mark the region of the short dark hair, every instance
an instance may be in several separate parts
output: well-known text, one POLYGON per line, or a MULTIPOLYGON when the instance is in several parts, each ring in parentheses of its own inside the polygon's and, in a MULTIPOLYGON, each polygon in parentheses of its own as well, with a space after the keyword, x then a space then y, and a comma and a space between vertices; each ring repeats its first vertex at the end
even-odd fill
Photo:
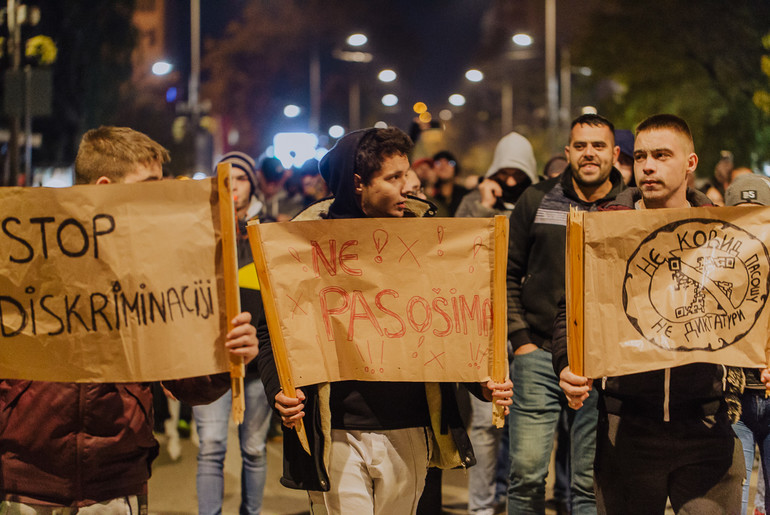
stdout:
POLYGON ((371 130, 363 136, 356 150, 355 163, 355 171, 361 178, 362 184, 368 184, 373 174, 381 169, 384 160, 395 155, 409 156, 413 148, 412 140, 400 129, 393 127, 371 130))
POLYGON ((685 120, 673 114, 657 114, 649 117, 642 121, 636 128, 635 135, 643 131, 669 129, 679 133, 685 137, 694 148, 694 144, 691 131, 685 120))
POLYGON ((267 182, 277 182, 283 178, 285 171, 281 162, 277 157, 267 157, 262 160, 260 171, 267 182))
POLYGON ((608 127, 613 134, 615 130, 613 124, 606 118, 600 115, 591 113, 587 113, 580 116, 574 119, 571 124, 570 129, 574 128, 577 125, 587 125, 597 127, 604 126, 608 127))

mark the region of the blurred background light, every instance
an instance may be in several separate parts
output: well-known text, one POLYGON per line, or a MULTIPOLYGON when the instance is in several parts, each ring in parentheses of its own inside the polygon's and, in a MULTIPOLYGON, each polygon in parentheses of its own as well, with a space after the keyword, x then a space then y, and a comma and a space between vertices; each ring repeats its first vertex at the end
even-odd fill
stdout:
POLYGON ((291 132, 277 133, 273 139, 273 147, 274 157, 278 158, 284 167, 288 168, 293 166, 297 168, 301 167, 307 160, 315 157, 318 144, 318 138, 314 133, 291 132))
POLYGON ((396 71, 389 69, 385 69, 380 71, 378 75, 379 80, 383 82, 390 82, 394 81, 397 77, 396 71))
POLYGON ((339 138, 345 134, 345 130, 342 126, 338 125, 334 125, 329 128, 328 132, 329 136, 336 139, 339 138))
POLYGON ((173 65, 166 61, 158 61, 153 64, 151 69, 153 74, 157 76, 163 76, 169 74, 173 69, 173 65))
POLYGON ((398 102, 398 98, 396 95, 392 94, 387 94, 382 97, 382 104, 388 107, 390 107, 395 106, 398 102))
POLYGON ((454 94, 449 97, 449 101, 451 105, 458 106, 462 106, 464 105, 466 101, 464 96, 460 94, 454 94))
POLYGON ((347 43, 352 46, 361 46, 367 43, 368 39, 367 36, 361 33, 356 33, 351 35, 347 39, 347 43))
POLYGON ((512 40, 516 45, 524 47, 530 46, 533 42, 532 38, 529 34, 523 33, 518 33, 512 36, 512 40))
POLYGON ((465 74, 465 76, 469 81, 474 82, 479 82, 483 79, 484 75, 483 74, 480 70, 474 69, 469 69, 465 74))
POLYGON ((300 113, 301 109, 297 106, 292 104, 288 104, 290 105, 285 106, 283 112, 286 117, 291 118, 297 117, 300 113))

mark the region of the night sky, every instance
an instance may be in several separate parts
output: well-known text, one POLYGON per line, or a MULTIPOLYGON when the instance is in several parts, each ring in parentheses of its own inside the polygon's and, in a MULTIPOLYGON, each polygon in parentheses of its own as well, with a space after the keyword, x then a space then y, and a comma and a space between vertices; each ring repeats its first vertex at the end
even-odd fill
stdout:
MULTIPOLYGON (((365 2, 373 8, 362 11, 358 27, 340 27, 340 32, 351 33, 355 30, 366 31, 370 38, 369 46, 376 59, 371 68, 394 67, 399 74, 399 92, 405 102, 424 101, 430 104, 445 104, 448 96, 465 81, 464 72, 473 65, 481 35, 481 21, 484 11, 492 5, 492 0, 394 0, 387 2, 365 2)), ((168 28, 168 43, 172 52, 180 56, 180 68, 186 75, 189 65, 189 0, 168 0, 167 8, 171 21, 168 28)), ((202 37, 216 37, 222 34, 229 21, 240 14, 247 0, 202 0, 202 37)), ((330 60, 329 51, 321 59, 330 60)))

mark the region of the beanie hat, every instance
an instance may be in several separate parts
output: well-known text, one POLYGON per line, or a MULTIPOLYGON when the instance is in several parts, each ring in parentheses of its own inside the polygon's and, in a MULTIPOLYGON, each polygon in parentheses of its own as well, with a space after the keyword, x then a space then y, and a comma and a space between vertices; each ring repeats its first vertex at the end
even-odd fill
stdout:
POLYGON ((733 206, 744 203, 749 203, 764 206, 770 206, 770 180, 764 176, 752 173, 738 176, 730 185, 725 192, 725 206, 733 206))
POLYGON ((231 151, 222 156, 218 163, 230 163, 232 167, 244 171, 246 174, 251 186, 251 196, 255 195, 257 191, 256 166, 255 161, 245 153, 237 151, 231 151))
POLYGON ((485 175, 485 178, 489 178, 502 169, 507 168, 513 168, 521 170, 530 178, 533 183, 537 182, 536 162, 532 146, 528 140, 520 134, 515 132, 511 132, 500 140, 496 146, 492 164, 485 175))
POLYGON ((614 135, 615 141, 616 146, 620 147, 620 153, 626 155, 628 158, 633 159, 634 145, 634 138, 633 133, 629 130, 620 129, 614 131, 614 135))

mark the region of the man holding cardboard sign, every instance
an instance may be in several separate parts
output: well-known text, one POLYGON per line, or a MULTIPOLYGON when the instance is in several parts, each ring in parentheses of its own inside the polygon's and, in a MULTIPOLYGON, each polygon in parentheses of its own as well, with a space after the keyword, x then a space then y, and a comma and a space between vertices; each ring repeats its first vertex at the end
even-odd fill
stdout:
MULTIPOLYGON (((0 379, 0 513, 51 513, 61 507, 84 513, 139 513, 147 508, 147 484, 151 463, 158 453, 158 445, 152 434, 152 401, 149 383, 59 383, 39 381, 0 379)), ((85 133, 75 164, 77 183, 82 184, 134 183, 162 180, 162 165, 170 157, 165 149, 145 135, 127 128, 103 127, 85 133)), ((230 385, 229 374, 223 374, 171 381, 164 384, 172 393, 185 401, 193 404, 210 402, 222 395, 230 385)), ((250 315, 242 313, 233 322, 236 327, 227 335, 226 347, 231 354, 250 360, 256 355, 255 329, 250 324, 250 315)))
MULTIPOLYGON (((303 421, 312 455, 306 455, 293 431, 284 431, 284 476, 281 481, 285 486, 324 492, 311 495, 314 505, 325 506, 329 513, 415 513, 429 463, 447 467, 470 466, 475 461, 457 409, 453 384, 398 381, 341 381, 304 387, 292 398, 281 391, 269 337, 260 325, 260 374, 266 386, 267 394, 286 427, 290 428, 303 421)), ((294 220, 377 218, 401 218, 423 216, 433 210, 431 204, 405 196, 405 180, 412 143, 401 130, 390 128, 358 131, 346 135, 320 162, 320 171, 335 196, 333 200, 314 204, 294 220)), ((511 382, 475 384, 475 393, 504 407, 510 404, 511 382)))
MULTIPOLYGON (((642 513, 647 514, 664 513, 669 498, 676 513, 739 513, 741 505, 741 484, 744 474, 741 446, 730 425, 730 414, 725 395, 737 377, 726 366, 694 362, 693 364, 602 379, 601 396, 594 475, 598 512, 612 514, 642 513)), ((695 171, 698 160, 689 128, 684 120, 672 115, 655 115, 642 122, 637 128, 634 153, 634 172, 638 186, 619 195, 616 202, 607 206, 607 210, 681 208, 711 205, 707 197, 687 187, 687 176, 695 171)), ((566 362, 566 317, 563 309, 557 317, 554 330, 555 347, 553 365, 572 409, 580 409, 592 388, 592 380, 573 373, 566 362)))

